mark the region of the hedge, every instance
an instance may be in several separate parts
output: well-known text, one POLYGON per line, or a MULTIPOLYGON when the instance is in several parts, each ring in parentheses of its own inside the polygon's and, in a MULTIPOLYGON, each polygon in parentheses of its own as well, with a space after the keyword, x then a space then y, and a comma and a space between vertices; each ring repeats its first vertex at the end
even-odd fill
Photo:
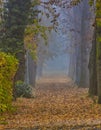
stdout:
POLYGON ((17 70, 18 63, 17 59, 13 56, 9 54, 6 54, 2 52, 0 52, 0 113, 10 110, 12 106, 12 99, 13 95, 12 97, 12 92, 13 78, 17 70))

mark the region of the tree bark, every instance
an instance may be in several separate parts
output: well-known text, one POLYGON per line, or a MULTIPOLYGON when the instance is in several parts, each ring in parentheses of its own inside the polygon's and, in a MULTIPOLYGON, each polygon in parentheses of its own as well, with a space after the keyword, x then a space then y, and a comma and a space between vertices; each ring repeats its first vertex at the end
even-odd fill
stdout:
POLYGON ((92 48, 90 53, 89 66, 89 70, 90 80, 89 93, 91 95, 97 95, 97 71, 96 67, 97 69, 96 58, 96 52, 97 54, 96 47, 96 29, 94 29, 94 32, 92 44, 92 48))
MULTIPOLYGON (((99 41, 97 41, 97 76, 98 90, 98 103, 101 104, 101 42, 99 41)), ((97 32, 97 36, 101 36, 101 27, 98 27, 97 32)))

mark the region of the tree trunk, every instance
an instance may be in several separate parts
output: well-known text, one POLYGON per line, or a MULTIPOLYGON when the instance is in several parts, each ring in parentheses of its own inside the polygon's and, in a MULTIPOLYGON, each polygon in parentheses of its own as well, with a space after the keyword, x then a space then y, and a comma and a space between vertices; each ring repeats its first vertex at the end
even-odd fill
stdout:
POLYGON ((37 66, 36 62, 32 57, 29 50, 27 50, 26 55, 26 65, 25 78, 25 82, 26 84, 32 86, 30 87, 35 87, 36 75, 37 66))
POLYGON ((92 48, 90 54, 89 65, 89 69, 90 81, 89 94, 92 95, 97 95, 97 71, 96 67, 97 69, 96 60, 96 30, 95 28, 94 32, 92 44, 92 48))
POLYGON ((13 99, 15 102, 17 97, 16 94, 16 87, 15 86, 17 81, 19 80, 24 81, 25 77, 25 53, 23 52, 24 53, 19 53, 19 55, 15 56, 19 58, 19 62, 18 69, 14 77, 13 82, 13 99))
MULTIPOLYGON (((101 42, 100 41, 96 41, 98 42, 97 45, 97 76, 98 90, 98 103, 101 104, 101 42)), ((100 37, 101 35, 101 27, 98 27, 97 32, 97 37, 100 37)))

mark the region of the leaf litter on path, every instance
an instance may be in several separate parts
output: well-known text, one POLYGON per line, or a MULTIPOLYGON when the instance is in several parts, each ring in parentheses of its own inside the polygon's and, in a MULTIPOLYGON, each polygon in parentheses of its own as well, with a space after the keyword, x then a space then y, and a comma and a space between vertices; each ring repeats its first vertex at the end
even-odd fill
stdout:
POLYGON ((1 127, 5 128, 11 128, 8 130, 15 128, 27 128, 29 127, 38 128, 38 130, 65 130, 73 130, 80 129, 89 130, 90 126, 92 128, 90 130, 93 130, 94 127, 100 127, 99 130, 101 130, 100 128, 101 120, 101 106, 97 104, 94 104, 92 99, 87 96, 88 94, 88 89, 86 88, 79 88, 75 86, 68 79, 68 82, 62 81, 64 82, 52 82, 50 79, 49 81, 37 83, 36 88, 36 97, 34 98, 28 99, 22 98, 18 98, 16 102, 13 103, 14 107, 18 108, 17 109, 16 112, 7 114, 5 114, 5 121, 8 123, 1 127))

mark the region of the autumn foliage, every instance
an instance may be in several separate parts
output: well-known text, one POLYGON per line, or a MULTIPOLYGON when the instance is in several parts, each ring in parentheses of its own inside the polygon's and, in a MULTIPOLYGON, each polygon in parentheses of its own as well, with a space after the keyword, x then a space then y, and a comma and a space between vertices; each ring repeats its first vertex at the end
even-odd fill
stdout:
POLYGON ((0 113, 1 113, 7 110, 11 109, 12 97, 12 84, 13 78, 16 72, 17 68, 18 61, 13 56, 5 54, 6 53, 0 52, 0 113))

